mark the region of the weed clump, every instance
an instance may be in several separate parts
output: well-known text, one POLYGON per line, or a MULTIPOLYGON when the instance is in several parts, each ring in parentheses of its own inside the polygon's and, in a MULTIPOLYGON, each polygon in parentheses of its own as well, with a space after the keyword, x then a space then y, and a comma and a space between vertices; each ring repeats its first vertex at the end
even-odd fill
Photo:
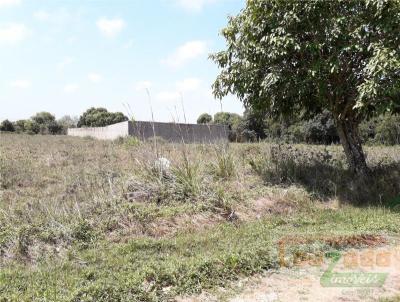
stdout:
POLYGON ((215 159, 210 165, 210 169, 212 174, 218 179, 227 180, 235 176, 236 172, 236 166, 235 162, 234 157, 231 152, 228 148, 228 146, 215 147, 215 159))
POLYGON ((96 238, 96 233, 95 231, 89 222, 85 220, 80 220, 74 227, 72 231, 72 238, 76 241, 80 243, 89 244, 95 240, 96 238))

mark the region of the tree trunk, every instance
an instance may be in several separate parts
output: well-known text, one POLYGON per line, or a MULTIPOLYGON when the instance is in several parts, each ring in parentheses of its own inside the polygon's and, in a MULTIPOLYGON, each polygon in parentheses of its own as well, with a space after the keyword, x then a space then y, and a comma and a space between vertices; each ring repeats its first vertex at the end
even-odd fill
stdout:
POLYGON ((358 127, 359 123, 353 120, 343 120, 339 118, 336 121, 338 133, 342 145, 351 171, 360 176, 366 177, 370 175, 370 171, 367 165, 364 153, 362 147, 361 140, 359 136, 358 127))

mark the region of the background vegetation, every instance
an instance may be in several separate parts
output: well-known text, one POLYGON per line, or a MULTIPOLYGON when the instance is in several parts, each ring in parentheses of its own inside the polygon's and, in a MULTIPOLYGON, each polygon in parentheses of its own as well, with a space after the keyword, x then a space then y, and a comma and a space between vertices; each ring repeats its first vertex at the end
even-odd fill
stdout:
MULTIPOLYGON (((222 112, 216 114, 213 119, 210 115, 205 113, 199 116, 198 123, 210 123, 227 125, 230 129, 230 140, 233 142, 252 142, 262 140, 291 143, 326 144, 338 144, 340 141, 334 120, 328 111, 324 111, 309 119, 305 119, 295 116, 277 119, 270 118, 265 114, 255 113, 247 109, 242 116, 234 113, 222 112)), ((400 116, 396 114, 387 114, 367 119, 360 124, 360 135, 364 143, 369 144, 395 145, 400 143, 400 116)))
MULTIPOLYGON (((254 142, 262 140, 273 142, 320 144, 326 145, 339 143, 339 138, 334 121, 329 112, 325 111, 308 120, 304 120, 294 117, 277 120, 246 110, 242 116, 236 113, 222 112, 216 113, 213 117, 206 113, 200 115, 197 121, 200 124, 223 124, 228 126, 230 130, 229 138, 231 142, 254 142)), ((0 125, 0 131, 33 134, 66 134, 67 129, 77 127, 104 126, 129 119, 121 113, 110 113, 101 108, 97 109, 90 108, 79 119, 65 116, 58 120, 52 114, 45 112, 38 113, 30 119, 13 122, 5 119, 0 125)), ((360 135, 364 143, 371 145, 393 145, 400 144, 400 115, 386 114, 366 120, 360 124, 360 135)))
POLYGON ((56 120, 55 116, 48 112, 40 112, 26 120, 20 120, 13 122, 4 119, 0 125, 0 131, 5 132, 11 132, 31 134, 48 134, 55 135, 66 134, 68 128, 83 127, 101 127, 129 120, 128 118, 119 112, 115 113, 109 112, 103 108, 91 108, 84 112, 80 118, 72 118, 69 116, 65 116, 58 120, 56 120))

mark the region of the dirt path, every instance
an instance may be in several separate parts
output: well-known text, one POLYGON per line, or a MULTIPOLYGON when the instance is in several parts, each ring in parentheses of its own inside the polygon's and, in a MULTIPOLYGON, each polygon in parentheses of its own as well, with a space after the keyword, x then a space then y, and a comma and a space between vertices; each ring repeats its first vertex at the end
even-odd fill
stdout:
MULTIPOLYGON (((325 260, 321 266, 312 266, 306 263, 298 267, 289 269, 285 268, 268 273, 262 276, 253 277, 247 280, 238 282, 232 286, 233 291, 241 292, 237 296, 221 292, 214 295, 206 294, 196 297, 176 299, 180 302, 205 302, 218 301, 241 302, 269 302, 278 301, 285 302, 308 301, 378 301, 382 298, 394 297, 400 295, 400 247, 385 246, 385 247, 357 250, 351 250, 344 253, 340 259, 332 268, 332 272, 343 273, 363 273, 350 276, 373 276, 366 274, 371 273, 385 274, 383 286, 369 287, 339 286, 333 287, 331 283, 325 287, 321 285, 321 277, 328 269, 332 259, 325 260)), ((340 279, 328 279, 335 282, 340 279)))

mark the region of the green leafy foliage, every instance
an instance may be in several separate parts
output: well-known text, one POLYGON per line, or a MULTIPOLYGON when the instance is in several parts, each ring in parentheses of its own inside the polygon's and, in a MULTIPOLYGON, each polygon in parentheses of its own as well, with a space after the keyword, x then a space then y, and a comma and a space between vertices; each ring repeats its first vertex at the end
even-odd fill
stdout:
POLYGON ((26 120, 17 120, 14 124, 15 129, 17 133, 21 133, 25 131, 25 124, 26 120))
POLYGON ((232 141, 240 141, 240 129, 242 121, 242 117, 239 114, 226 112, 219 112, 214 115, 214 119, 213 123, 215 124, 219 124, 228 126, 230 132, 229 133, 229 140, 232 141))
POLYGON ((31 121, 33 121, 40 125, 45 124, 45 125, 55 121, 55 116, 48 112, 40 112, 30 118, 33 120, 31 121))
POLYGON ((388 115, 384 116, 382 122, 377 125, 376 131, 376 135, 375 140, 380 143, 382 144, 391 145, 400 144, 400 116, 388 115))
POLYGON ((119 112, 113 113, 108 111, 104 108, 96 108, 92 107, 82 114, 77 124, 78 127, 102 127, 110 125, 129 120, 123 113, 119 112))
POLYGON ((222 70, 213 85, 214 93, 217 97, 221 98, 231 93, 236 95, 246 107, 256 111, 262 111, 273 117, 289 116, 299 114, 306 119, 312 117, 326 109, 331 112, 338 128, 338 132, 351 169, 364 175, 368 174, 357 128, 360 122, 370 116, 389 111, 398 111, 400 107, 400 1, 396 0, 371 1, 367 0, 343 1, 339 0, 293 1, 275 1, 251 0, 246 2, 246 7, 236 16, 230 18, 227 26, 222 32, 227 44, 227 49, 210 56, 222 70))
POLYGON ((24 128, 29 132, 32 134, 40 133, 41 134, 61 134, 63 129, 61 125, 57 122, 55 116, 52 114, 48 112, 40 112, 33 116, 32 116, 31 120, 26 124, 24 128))
POLYGON ((361 123, 360 127, 360 131, 363 141, 370 144, 374 144, 393 145, 400 144, 400 116, 387 114, 377 117, 372 118, 361 123))
POLYGON ((8 120, 5 120, 1 123, 0 127, 0 131, 9 132, 13 132, 15 131, 15 127, 14 127, 13 123, 8 120))
POLYGON ((38 134, 40 131, 40 125, 36 122, 32 120, 26 120, 24 123, 24 132, 26 132, 28 134, 38 134))
POLYGON ((200 115, 197 120, 197 124, 210 124, 213 120, 213 119, 211 115, 207 113, 204 113, 200 115))

